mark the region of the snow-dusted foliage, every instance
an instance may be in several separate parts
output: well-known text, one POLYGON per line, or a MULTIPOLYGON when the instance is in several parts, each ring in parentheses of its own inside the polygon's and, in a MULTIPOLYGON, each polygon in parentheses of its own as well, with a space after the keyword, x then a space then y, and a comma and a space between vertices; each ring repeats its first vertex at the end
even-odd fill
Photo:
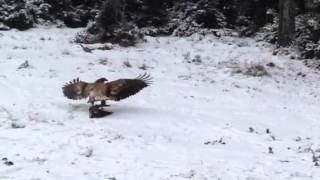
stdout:
POLYGON ((63 21, 66 26, 73 27, 85 27, 89 21, 94 19, 97 14, 101 4, 102 0, 84 1, 60 0, 0 0, 0 23, 4 24, 7 29, 12 28, 16 28, 20 30, 25 30, 32 27, 36 24, 47 22, 50 21, 55 23, 57 19, 63 21))
POLYGON ((296 30, 297 37, 296 42, 301 52, 302 57, 310 59, 315 58, 319 59, 320 57, 320 43, 319 45, 320 39, 320 23, 319 25, 320 19, 320 14, 316 14, 310 15, 311 14, 307 14, 305 15, 301 15, 296 18, 297 29, 296 30))
MULTIPOLYGON (((95 0, 91 1, 83 0, 78 1, 72 0, 19 0, 15 1, 3 0, 1 4, 0 21, 12 28, 17 28, 21 30, 27 29, 31 27, 36 23, 40 23, 44 21, 52 21, 62 20, 67 27, 83 27, 88 25, 88 22, 93 21, 86 31, 79 33, 76 38, 78 42, 92 43, 97 42, 113 42, 121 44, 126 40, 126 45, 135 43, 141 36, 141 34, 154 36, 161 35, 189 36, 195 33, 210 34, 218 35, 215 29, 226 28, 230 28, 236 30, 240 30, 242 35, 251 35, 257 30, 255 22, 262 22, 260 17, 264 17, 264 11, 266 4, 262 1, 217 0, 213 1, 207 0, 180 0, 176 1, 168 0, 124 0, 120 1, 112 0, 95 0), (117 9, 116 4, 120 5, 121 10, 117 9), (260 16, 255 15, 260 13, 260 16)), ((1 29, 7 29, 0 24, 1 29)))
POLYGON ((44 2, 44 0, 24 0, 14 1, 4 0, 0 0, 0 22, 2 22, 6 25, 12 28, 16 28, 20 30, 24 30, 33 27, 34 23, 39 21, 41 19, 46 20, 44 19, 49 19, 48 12, 49 14, 50 5, 44 2))
MULTIPOLYGON (((309 59, 320 59, 320 44, 319 46, 320 38, 320 14, 316 13, 308 13, 304 14, 297 15, 295 19, 296 23, 296 38, 292 45, 293 48, 297 48, 300 52, 299 54, 300 58, 309 59)), ((269 42, 273 43, 277 43, 277 39, 278 39, 277 35, 278 27, 279 20, 275 12, 274 14, 275 18, 274 17, 274 22, 267 25, 260 31, 263 37, 262 39, 269 42)), ((320 69, 320 64, 319 67, 320 69)))
POLYGON ((103 4, 103 6, 98 16, 97 17, 95 22, 89 24, 86 30, 78 33, 75 38, 75 42, 80 43, 88 43, 107 42, 116 43, 122 46, 132 46, 137 43, 141 38, 142 40, 142 35, 139 31, 136 24, 133 23, 128 20, 127 12, 128 11, 128 5, 125 1, 115 0, 106 0, 103 4))
POLYGON ((212 1, 208 0, 192 1, 191 0, 184 3, 178 2, 174 5, 170 12, 170 17, 169 28, 173 30, 173 34, 181 36, 188 36, 195 33, 201 32, 205 32, 209 33, 216 32, 212 29, 223 28, 229 28, 239 32, 240 35, 245 36, 251 36, 270 20, 268 17, 267 12, 268 7, 271 7, 272 3, 260 0, 253 1, 251 0, 218 0, 212 1))
POLYGON ((221 33, 217 33, 217 29, 226 28, 240 31, 242 35, 252 35, 261 26, 266 22, 266 10, 267 4, 262 1, 247 1, 243 2, 238 0, 227 0, 229 1, 219 0, 214 1, 206 0, 197 0, 175 1, 165 0, 161 1, 145 0, 125 0, 121 1, 107 0, 95 21, 95 28, 91 25, 85 32, 81 32, 76 38, 79 42, 83 42, 87 43, 100 41, 117 42, 113 39, 122 39, 122 33, 128 34, 125 29, 134 29, 137 34, 135 34, 129 38, 140 37, 140 34, 155 36, 161 35, 189 36, 195 33, 221 35, 221 33), (113 32, 121 32, 120 34, 113 32))
POLYGON ((195 33, 200 31, 200 29, 206 29, 209 31, 214 28, 221 28, 226 27, 226 16, 216 7, 217 3, 215 1, 203 0, 205 1, 194 2, 178 3, 172 8, 171 13, 172 19, 169 24, 169 28, 174 30, 172 34, 179 36, 189 36, 195 33))

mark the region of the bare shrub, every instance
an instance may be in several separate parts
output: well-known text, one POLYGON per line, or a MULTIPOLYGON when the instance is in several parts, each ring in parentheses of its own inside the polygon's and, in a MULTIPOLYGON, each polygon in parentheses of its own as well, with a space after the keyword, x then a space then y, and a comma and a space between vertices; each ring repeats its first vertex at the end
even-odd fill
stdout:
POLYGON ((233 71, 233 73, 237 73, 249 76, 258 77, 268 76, 270 75, 269 73, 263 65, 257 64, 249 64, 251 65, 246 65, 242 67, 236 67, 233 71))

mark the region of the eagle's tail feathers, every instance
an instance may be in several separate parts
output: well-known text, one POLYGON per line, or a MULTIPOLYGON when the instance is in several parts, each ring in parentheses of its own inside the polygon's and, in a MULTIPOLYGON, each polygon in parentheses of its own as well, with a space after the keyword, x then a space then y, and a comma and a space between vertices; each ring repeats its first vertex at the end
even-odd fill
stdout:
POLYGON ((147 84, 145 85, 151 85, 149 84, 153 83, 152 78, 150 75, 151 74, 144 73, 143 75, 139 75, 136 79, 138 79, 143 81, 147 84))

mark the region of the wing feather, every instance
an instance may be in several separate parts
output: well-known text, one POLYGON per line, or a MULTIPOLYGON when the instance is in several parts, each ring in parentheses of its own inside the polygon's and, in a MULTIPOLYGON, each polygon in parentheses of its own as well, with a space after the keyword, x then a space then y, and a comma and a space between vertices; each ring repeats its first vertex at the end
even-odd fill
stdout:
POLYGON ((129 97, 136 94, 144 88, 148 86, 152 83, 152 79, 149 74, 144 73, 146 74, 140 75, 134 79, 121 79, 114 81, 106 83, 106 84, 109 88, 109 98, 116 101, 120 101, 121 100, 129 97))
POLYGON ((120 79, 113 81, 105 83, 106 79, 104 78, 99 79, 93 83, 89 83, 79 80, 79 78, 74 79, 68 83, 63 86, 62 89, 64 96, 68 98, 68 99, 77 100, 86 98, 90 96, 93 99, 97 99, 99 100, 104 99, 108 99, 118 101, 129 97, 136 94, 144 88, 148 86, 152 83, 152 79, 149 74, 145 73, 133 79, 120 79))
POLYGON ((82 81, 79 80, 79 78, 75 78, 77 79, 74 79, 68 83, 67 83, 62 87, 63 95, 69 99, 77 100, 89 97, 85 91, 87 88, 89 84, 89 83, 82 81))

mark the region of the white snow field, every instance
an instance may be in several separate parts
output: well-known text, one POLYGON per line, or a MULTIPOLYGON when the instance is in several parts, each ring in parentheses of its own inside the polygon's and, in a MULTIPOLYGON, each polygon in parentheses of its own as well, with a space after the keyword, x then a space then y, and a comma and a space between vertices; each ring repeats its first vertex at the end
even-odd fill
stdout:
POLYGON ((0 179, 29 180, 182 180, 186 179, 199 180, 254 180, 320 179, 320 169, 317 165, 320 152, 320 75, 315 71, 304 66, 300 61, 292 60, 287 56, 272 56, 274 47, 266 43, 258 42, 252 39, 242 39, 230 37, 205 37, 198 35, 187 38, 170 37, 146 38, 146 42, 138 44, 137 47, 124 48, 116 47, 112 50, 95 50, 91 53, 84 52, 80 46, 71 41, 78 29, 63 29, 41 27, 23 32, 13 30, 0 33, 0 179), (98 119, 90 119, 88 113, 89 104, 85 100, 75 101, 64 98, 61 88, 65 83, 77 77, 85 81, 93 81, 102 77, 112 80, 120 78, 133 78, 146 72, 151 73, 154 83, 134 96, 120 102, 108 102, 112 106, 107 108, 114 114, 98 119), (270 75, 256 77, 239 72, 254 65, 263 65, 270 75), (26 60, 30 65, 23 66, 26 60))

